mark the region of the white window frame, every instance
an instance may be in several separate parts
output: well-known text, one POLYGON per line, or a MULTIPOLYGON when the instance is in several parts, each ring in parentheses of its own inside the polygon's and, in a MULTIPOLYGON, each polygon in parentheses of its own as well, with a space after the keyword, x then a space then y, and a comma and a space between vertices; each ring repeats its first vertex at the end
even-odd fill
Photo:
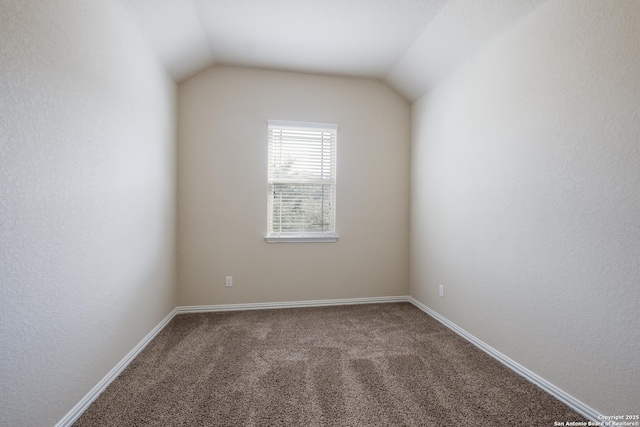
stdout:
MULTIPOLYGON (((268 175, 267 228, 266 243, 284 243, 288 242, 303 243, 317 243, 336 242, 338 238, 336 231, 336 167, 337 133, 338 125, 329 123, 299 122, 276 120, 268 120, 268 175), (274 141, 272 141, 272 131, 274 129, 326 130, 332 132, 331 145, 331 164, 330 179, 323 179, 317 181, 332 185, 330 192, 330 230, 325 232, 286 232, 272 230, 274 223, 272 216, 274 211, 273 200, 273 185, 284 181, 297 183, 290 178, 280 179, 273 176, 273 169, 274 157, 279 155, 272 152, 274 141)), ((309 182, 309 179, 301 179, 300 182, 309 182)))

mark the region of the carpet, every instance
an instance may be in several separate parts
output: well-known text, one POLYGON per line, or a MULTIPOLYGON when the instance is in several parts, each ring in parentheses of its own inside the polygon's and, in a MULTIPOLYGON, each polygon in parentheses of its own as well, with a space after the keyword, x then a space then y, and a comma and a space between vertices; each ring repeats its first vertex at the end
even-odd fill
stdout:
POLYGON ((553 426, 555 421, 587 421, 567 406, 499 363, 409 303, 394 303, 311 308, 301 308, 177 315, 80 417, 73 426, 473 426, 553 426))

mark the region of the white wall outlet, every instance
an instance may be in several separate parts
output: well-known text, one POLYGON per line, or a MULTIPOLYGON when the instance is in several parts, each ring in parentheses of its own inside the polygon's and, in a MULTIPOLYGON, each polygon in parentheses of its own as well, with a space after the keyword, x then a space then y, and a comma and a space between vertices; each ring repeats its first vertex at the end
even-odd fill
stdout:
POLYGON ((225 286, 228 287, 232 287, 233 285, 233 277, 231 276, 226 276, 225 286))
POLYGON ((439 285, 439 295, 440 297, 444 297, 444 285, 440 284, 439 285))

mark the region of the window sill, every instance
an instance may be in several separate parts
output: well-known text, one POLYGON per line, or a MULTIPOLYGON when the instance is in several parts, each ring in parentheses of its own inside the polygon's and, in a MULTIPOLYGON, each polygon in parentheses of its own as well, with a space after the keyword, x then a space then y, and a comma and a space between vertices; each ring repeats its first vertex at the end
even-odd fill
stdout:
POLYGON ((338 240, 338 236, 334 235, 330 236, 268 236, 264 238, 267 243, 334 243, 338 240))

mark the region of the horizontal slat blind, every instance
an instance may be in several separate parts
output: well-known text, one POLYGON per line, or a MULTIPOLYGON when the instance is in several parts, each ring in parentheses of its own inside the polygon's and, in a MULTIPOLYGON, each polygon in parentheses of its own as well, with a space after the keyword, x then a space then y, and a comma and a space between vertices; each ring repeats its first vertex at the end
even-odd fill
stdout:
POLYGON ((337 125, 331 124, 269 121, 268 132, 268 237, 327 235, 335 235, 335 209, 336 147, 337 125))

